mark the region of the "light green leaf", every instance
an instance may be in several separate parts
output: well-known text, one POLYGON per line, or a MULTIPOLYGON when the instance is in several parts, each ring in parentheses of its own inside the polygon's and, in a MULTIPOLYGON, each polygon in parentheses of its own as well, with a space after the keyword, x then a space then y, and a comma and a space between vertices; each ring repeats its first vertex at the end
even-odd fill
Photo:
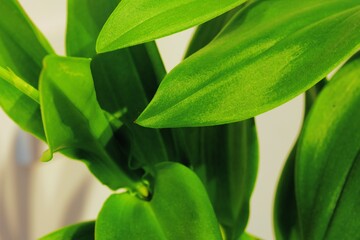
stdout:
POLYGON ((95 232, 95 222, 93 221, 89 221, 91 222, 86 222, 73 225, 63 228, 45 236, 39 239, 40 240, 94 240, 95 232))
POLYGON ((360 47, 360 6, 358 0, 321 0, 317 1, 305 0, 284 1, 280 0, 253 1, 236 15, 219 36, 203 49, 191 56, 169 73, 162 82, 154 98, 136 122, 143 126, 160 128, 171 127, 216 125, 244 120, 264 112, 282 104, 308 89, 323 78, 337 66, 356 52, 360 47))
POLYGON ((39 100, 39 95, 38 90, 33 87, 15 74, 10 70, 5 69, 0 66, 0 105, 2 108, 8 115, 11 118, 24 130, 30 132, 39 138, 45 141, 45 134, 43 128, 40 109, 39 100))
POLYGON ((0 81, 0 106, 9 116, 13 120, 23 129, 33 134, 44 141, 45 138, 38 101, 38 81, 44 56, 53 51, 43 36, 30 21, 17 1, 9 0, 0 0, 0 81))
POLYGON ((122 0, 121 2, 109 18, 100 33, 97 43, 97 52, 104 52, 135 45, 142 43, 151 41, 189 28, 205 22, 222 14, 232 9, 245 2, 245 0, 223 0, 219 1, 187 0, 178 1, 176 0, 139 0, 135 1, 129 0, 122 0))
POLYGON ((169 163, 161 163, 156 166, 156 173, 154 176, 154 191, 150 200, 141 199, 128 193, 118 194, 112 195, 105 203, 100 213, 96 222, 96 240, 111 240, 116 239, 131 240, 136 239, 159 240, 167 240, 190 239, 204 240, 221 239, 220 230, 210 203, 205 190, 201 182, 193 172, 180 164, 167 162, 169 163))
MULTIPOLYGON (((153 95, 158 84, 158 80, 149 56, 146 45, 142 45, 134 47, 97 55, 92 61, 91 66, 95 87, 100 106, 105 110, 113 114, 117 112, 124 112, 120 119, 125 125, 115 134, 122 140, 123 144, 127 144, 130 150, 129 155, 131 166, 136 167, 143 166, 150 167, 156 163, 169 160, 164 142, 160 130, 143 128, 133 123, 140 112, 144 110, 149 100, 153 95), (150 65, 140 65, 141 57, 143 61, 150 65)), ((153 43, 149 43, 150 47, 156 47, 153 43)))
POLYGON ((42 60, 48 53, 52 53, 53 51, 46 40, 38 30, 31 22, 17 1, 11 0, 0 0, 0 37, 0 66, 11 69, 18 76, 35 88, 38 88, 38 80, 42 65, 42 60))
POLYGON ((356 200, 360 198, 359 186, 360 182, 360 133, 359 129, 360 117, 359 107, 360 103, 360 58, 352 58, 335 76, 321 93, 309 114, 300 139, 297 154, 295 170, 295 178, 296 196, 299 214, 301 234, 303 239, 358 239, 360 226, 359 216, 360 212, 360 206, 356 200))
POLYGON ((68 0, 67 28, 66 39, 66 48, 68 56, 81 57, 92 57, 96 54, 95 47, 97 38, 100 31, 107 19, 121 0, 108 0, 104 1, 92 0, 68 0))
MULTIPOLYGON (((299 225, 298 218, 298 212, 296 204, 295 189, 295 162, 298 143, 298 140, 297 140, 287 159, 280 178, 277 188, 275 201, 274 206, 274 218, 273 218, 275 234, 277 240, 295 240, 300 239, 299 225)), ((311 108, 315 102, 319 94, 326 85, 328 80, 324 79, 318 83, 313 87, 306 92, 305 101, 305 110, 304 119, 308 114, 311 108)))
POLYGON ((245 233, 241 235, 239 239, 238 237, 238 240, 260 240, 260 238, 254 236, 247 233, 245 233))
POLYGON ((41 76, 40 85, 40 100, 42 108, 42 113, 47 140, 50 148, 50 159, 53 152, 62 151, 73 158, 83 160, 95 176, 103 183, 114 189, 122 187, 136 188, 133 178, 136 178, 135 173, 128 168, 126 156, 122 154, 120 145, 115 141, 110 124, 104 113, 97 102, 92 79, 89 59, 69 58, 54 56, 45 57, 44 64, 44 69, 41 76))

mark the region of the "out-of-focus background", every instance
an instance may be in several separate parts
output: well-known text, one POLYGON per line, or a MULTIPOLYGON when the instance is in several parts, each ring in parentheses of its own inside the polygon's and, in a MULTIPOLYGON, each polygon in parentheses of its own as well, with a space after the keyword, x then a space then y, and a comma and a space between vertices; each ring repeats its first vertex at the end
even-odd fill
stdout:
MULTIPOLYGON (((96 181, 82 163, 57 155, 50 163, 39 163, 39 157, 47 147, 22 131, 0 110, 0 240, 32 240, 63 226, 81 221, 95 219, 102 204, 110 194, 110 190, 96 181)), ((272 210, 277 182, 287 156, 298 134, 303 113, 303 97, 300 96, 292 101, 274 110, 261 115, 256 118, 260 147, 260 163, 257 181, 251 204, 250 220, 248 225, 247 231, 263 239, 274 239, 272 227, 272 210)), ((64 55, 64 46, 66 19, 66 0, 19 0, 34 22, 43 32, 60 55, 64 55)), ((158 40, 157 43, 166 66, 168 72, 181 61, 185 49, 194 30, 192 29, 158 40)))

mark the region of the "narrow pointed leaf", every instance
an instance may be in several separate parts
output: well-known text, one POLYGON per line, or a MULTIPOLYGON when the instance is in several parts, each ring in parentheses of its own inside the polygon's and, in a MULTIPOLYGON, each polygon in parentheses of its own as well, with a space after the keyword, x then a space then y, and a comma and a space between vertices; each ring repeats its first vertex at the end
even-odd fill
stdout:
POLYGON ((135 1, 129 0, 123 0, 114 11, 104 26, 99 36, 97 44, 97 51, 100 52, 112 51, 113 50, 151 41, 189 28, 205 22, 222 14, 232 9, 245 2, 245 0, 224 0, 212 2, 200 0, 184 0, 180 1, 174 0, 139 0, 135 1))
MULTIPOLYGON (((298 217, 299 219, 298 212, 296 203, 295 190, 295 163, 296 155, 298 144, 298 139, 290 153, 283 169, 277 188, 275 201, 274 206, 274 218, 273 218, 275 234, 277 240, 295 240, 300 239, 299 224, 298 217)), ((313 87, 306 92, 305 97, 305 110, 304 119, 305 119, 316 100, 319 94, 327 83, 326 78, 318 83, 313 87)))
POLYGON ((359 166, 360 160, 359 156, 360 150, 360 132, 358 131, 360 119, 359 107, 360 103, 360 58, 354 58, 343 67, 334 77, 322 92, 311 110, 306 122, 299 142, 295 170, 295 177, 296 195, 299 212, 301 234, 303 239, 358 239, 360 224, 359 218, 360 206, 355 199, 360 199, 359 185, 360 181, 359 166))
POLYGON ((96 222, 92 221, 90 222, 86 222, 73 225, 63 228, 45 236, 39 239, 40 240, 94 240, 95 238, 95 223, 96 222))
POLYGON ((86 59, 49 56, 44 60, 44 69, 42 73, 40 84, 40 99, 46 135, 50 149, 50 155, 54 152, 61 151, 74 158, 83 160, 96 177, 103 183, 114 189, 126 186, 130 188, 134 186, 133 176, 127 175, 131 172, 128 168, 126 158, 122 155, 121 148, 114 139, 112 129, 108 120, 97 102, 90 70, 90 60, 86 59))
POLYGON ((148 56, 146 46, 142 45, 130 49, 123 49, 108 53, 97 55, 92 61, 91 66, 95 87, 100 105, 103 109, 113 114, 117 112, 123 112, 122 117, 119 119, 124 123, 124 127, 120 128, 117 134, 124 141, 129 145, 131 166, 135 167, 144 166, 150 167, 156 163, 169 160, 163 139, 160 130, 144 128, 134 124, 134 122, 139 113, 144 110, 149 100, 153 95, 157 85, 157 78, 151 65, 147 66, 140 65, 138 58, 143 57, 144 61, 151 61, 148 56))
POLYGON ((228 239, 237 239, 242 233, 246 227, 249 215, 249 205, 250 199, 255 183, 257 173, 258 159, 258 144, 255 124, 253 119, 241 122, 234 124, 203 128, 201 130, 201 157, 202 162, 195 162, 194 169, 203 181, 213 205, 219 222, 224 229, 228 239))
POLYGON ((217 38, 204 48, 184 61, 169 73, 162 82, 154 98, 137 121, 140 125, 159 128, 170 127, 216 125, 244 120, 264 112, 282 104, 308 89, 323 78, 337 66, 356 52, 360 47, 360 6, 358 0, 338 0, 324 1, 300 0, 288 1, 276 0, 266 1, 251 1, 248 6, 237 14, 217 38))
POLYGON ((101 240, 108 240, 119 239, 130 240, 134 239, 165 240, 191 239, 204 240, 221 239, 220 230, 210 203, 205 190, 201 182, 193 172, 187 168, 177 163, 161 163, 156 166, 156 171, 152 197, 149 201, 141 199, 128 193, 118 194, 112 195, 105 203, 100 213, 96 222, 96 239, 101 240))
POLYGON ((121 0, 108 0, 104 1, 90 0, 68 0, 67 28, 66 39, 66 51, 69 56, 80 57, 92 57, 96 54, 95 47, 97 38, 100 31, 107 19, 121 0))
POLYGON ((34 88, 29 84, 9 70, 0 67, 0 105, 2 108, 8 115, 11 118, 23 129, 33 134, 39 138, 45 141, 45 134, 43 128, 40 109, 39 100, 39 95, 38 90, 34 88))

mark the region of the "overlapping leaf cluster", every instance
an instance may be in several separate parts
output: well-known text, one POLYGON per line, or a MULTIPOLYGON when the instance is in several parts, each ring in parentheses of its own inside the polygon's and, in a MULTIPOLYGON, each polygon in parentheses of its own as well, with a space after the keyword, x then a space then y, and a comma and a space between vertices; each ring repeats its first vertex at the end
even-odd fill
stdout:
POLYGON ((275 206, 275 230, 277 239, 359 239, 360 210, 356 200, 360 198, 359 186, 360 118, 360 58, 354 54, 360 49, 360 3, 356 0, 250 0, 226 0, 222 1, 198 0, 121 0, 98 1, 90 0, 68 0, 68 19, 66 43, 67 56, 57 56, 15 0, 0 0, 0 105, 9 116, 24 129, 47 143, 50 150, 44 153, 43 160, 50 160, 54 152, 60 152, 71 158, 83 161, 97 178, 111 189, 127 188, 126 193, 112 195, 105 203, 96 221, 70 226, 41 239, 255 239, 244 232, 249 217, 249 203, 256 178, 258 159, 258 145, 254 117, 281 104, 307 90, 306 120, 300 137, 289 158, 280 181, 275 206), (186 54, 186 59, 167 75, 154 40, 199 24, 186 54), (352 56, 327 85, 325 77, 335 68, 352 56))

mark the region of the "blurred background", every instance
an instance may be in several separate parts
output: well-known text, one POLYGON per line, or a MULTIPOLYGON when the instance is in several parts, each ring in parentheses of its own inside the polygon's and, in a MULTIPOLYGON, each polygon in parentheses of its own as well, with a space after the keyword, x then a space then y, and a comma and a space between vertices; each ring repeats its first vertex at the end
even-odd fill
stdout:
MULTIPOLYGON (((57 155, 50 163, 40 163, 39 159, 46 146, 18 128, 0 109, 0 240, 32 240, 61 227, 81 221, 95 219, 104 201, 112 193, 109 189, 98 182, 96 180, 82 163, 57 155)), ((303 113, 303 96, 299 96, 292 101, 276 109, 256 117, 260 148, 260 159, 258 177, 251 203, 250 218, 247 230, 250 233, 263 239, 274 239, 272 227, 272 211, 277 182, 288 154, 293 145, 298 134, 303 113)), ((63 55, 66 23, 66 0, 20 0, 27 13, 49 40, 58 54, 63 55)), ((157 43, 166 66, 168 72, 180 62, 194 29, 192 29, 158 40, 157 43)))

